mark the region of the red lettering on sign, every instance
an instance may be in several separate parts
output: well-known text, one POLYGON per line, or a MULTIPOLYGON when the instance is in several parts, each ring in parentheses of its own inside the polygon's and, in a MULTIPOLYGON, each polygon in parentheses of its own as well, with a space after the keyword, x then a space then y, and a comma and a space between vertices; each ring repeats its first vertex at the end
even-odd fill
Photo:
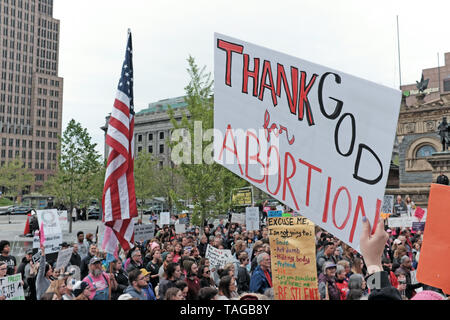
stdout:
POLYGON ((231 126, 232 125, 228 124, 226 133, 224 138, 223 143, 219 156, 219 160, 221 160, 223 153, 224 149, 225 149, 233 153, 236 157, 237 161, 241 174, 242 175, 243 175, 243 171, 241 166, 240 163, 238 155, 234 137, 232 131, 231 126), (233 149, 231 149, 228 147, 226 143, 228 135, 230 135, 231 139, 233 143, 233 149))
POLYGON ((351 213, 351 197, 349 192, 347 188, 343 187, 340 187, 335 195, 333 203, 332 214, 333 218, 333 222, 336 228, 340 230, 343 230, 345 227, 350 217, 351 213), (348 210, 346 218, 340 227, 337 225, 336 220, 336 213, 335 213, 337 201, 342 190, 345 190, 347 194, 348 202, 348 210))
POLYGON ((255 155, 250 156, 250 160, 255 160, 259 163, 261 164, 264 169, 263 172, 265 172, 265 166, 264 164, 259 157, 260 153, 260 145, 259 140, 255 134, 253 132, 247 131, 246 134, 246 155, 245 172, 245 176, 252 181, 258 183, 263 183, 265 178, 264 174, 261 179, 257 179, 249 176, 248 174, 249 154, 249 136, 254 137, 252 138, 256 139, 257 145, 257 154, 255 155))
POLYGON ((292 155, 288 152, 285 153, 284 172, 283 193, 283 201, 285 201, 286 197, 286 185, 288 186, 293 200, 297 210, 299 210, 299 208, 293 191, 291 185, 289 181, 295 174, 296 170, 296 166, 295 161, 292 155), (289 158, 291 162, 293 167, 292 172, 288 178, 287 174, 288 162, 288 158, 289 158))
POLYGON ((258 99, 262 101, 263 99, 265 87, 266 88, 271 90, 272 98, 273 105, 276 106, 277 104, 277 98, 276 96, 274 83, 272 73, 270 61, 265 60, 263 65, 263 69, 261 79, 260 90, 258 99), (266 81, 267 75, 269 79, 269 83, 267 85, 266 81))
POLYGON ((276 195, 278 192, 280 188, 281 178, 281 168, 280 157, 279 152, 277 147, 273 145, 272 144, 269 148, 267 156, 266 176, 267 177, 266 182, 266 188, 269 193, 273 195, 276 195), (268 172, 270 165, 270 157, 272 149, 274 149, 276 152, 277 156, 278 168, 277 172, 278 180, 277 187, 274 193, 271 192, 269 188, 269 172, 268 172))
POLYGON ((220 49, 225 50, 227 55, 226 60, 226 69, 225 80, 225 84, 231 87, 231 74, 232 58, 232 54, 233 52, 237 53, 242 54, 244 46, 240 45, 239 45, 219 39, 218 40, 217 47, 220 49))
POLYGON ((244 61, 243 72, 243 83, 242 92, 244 93, 248 93, 248 81, 249 77, 253 77, 253 96, 257 97, 258 93, 258 85, 259 65, 260 59, 258 58, 254 58, 254 70, 252 71, 249 70, 249 55, 244 53, 243 57, 244 61))
POLYGON ((301 159, 298 159, 300 163, 306 165, 308 168, 308 176, 307 187, 306 202, 306 206, 309 206, 310 186, 311 182, 311 171, 314 170, 320 173, 323 171, 319 168, 301 159))

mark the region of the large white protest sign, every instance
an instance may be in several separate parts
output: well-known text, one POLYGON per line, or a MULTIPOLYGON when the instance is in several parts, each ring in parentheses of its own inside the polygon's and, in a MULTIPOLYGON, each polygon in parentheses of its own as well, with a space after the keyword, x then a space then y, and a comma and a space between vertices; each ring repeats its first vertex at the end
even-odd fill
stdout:
POLYGON ((175 224, 175 230, 176 234, 181 234, 186 232, 186 228, 185 224, 178 223, 180 224, 175 224))
POLYGON ((57 261, 56 264, 55 269, 59 269, 68 265, 72 256, 73 248, 66 248, 68 249, 60 250, 58 253, 57 261))
POLYGON ((210 265, 217 268, 223 268, 227 263, 232 262, 232 257, 231 250, 225 249, 218 249, 208 244, 205 256, 210 261, 210 265))
POLYGON ((377 225, 389 170, 402 92, 336 70, 220 34, 215 34, 214 45, 214 123, 215 127, 214 150, 214 160, 336 236, 358 251, 363 215, 367 217, 373 226, 377 225))
POLYGON ((246 207, 246 216, 245 214, 246 222, 246 230, 248 231, 259 230, 259 208, 257 207, 246 207))
MULTIPOLYGON (((52 209, 48 210, 36 210, 39 224, 40 227, 42 224, 44 231, 44 236, 45 240, 44 245, 46 254, 57 252, 60 250, 60 245, 63 241, 62 232, 58 213, 56 209, 52 209)), ((39 238, 34 237, 33 242, 33 248, 39 248, 39 238)))
POLYGON ((160 224, 163 225, 169 225, 170 223, 170 212, 161 212, 160 217, 160 224))
POLYGON ((245 214, 237 213, 232 213, 231 222, 232 223, 237 223, 242 225, 245 224, 246 221, 245 214))
POLYGON ((412 224, 415 220, 414 217, 402 216, 404 217, 388 218, 388 226, 391 228, 404 228, 409 227, 407 228, 412 228, 412 224))
POLYGON ((13 275, 7 276, 0 278, 0 296, 5 296, 6 300, 25 300, 25 299, 22 282, 22 277, 20 273, 13 275))
POLYGON ((144 241, 152 239, 154 236, 155 229, 155 225, 153 223, 149 224, 134 225, 134 240, 138 242, 144 242, 144 241))

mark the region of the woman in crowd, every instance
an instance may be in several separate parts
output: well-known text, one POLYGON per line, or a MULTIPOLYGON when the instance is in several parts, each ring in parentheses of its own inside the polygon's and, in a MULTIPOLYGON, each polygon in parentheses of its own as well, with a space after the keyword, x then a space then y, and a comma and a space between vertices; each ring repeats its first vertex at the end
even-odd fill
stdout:
POLYGON ((235 283, 235 279, 228 275, 225 275, 220 279, 218 291, 218 295, 217 300, 231 300, 231 299, 239 297, 235 283))
POLYGON ((66 290, 66 284, 64 280, 63 279, 59 280, 53 280, 50 285, 46 292, 54 292, 56 295, 57 296, 57 300, 63 300, 62 296, 65 294, 66 290))
POLYGON ((181 290, 180 289, 176 287, 173 287, 168 289, 165 295, 165 300, 185 300, 181 290))
POLYGON ((211 277, 211 272, 209 266, 205 265, 203 265, 198 268, 198 272, 197 277, 199 278, 200 282, 200 287, 202 288, 207 287, 211 287, 216 288, 216 286, 214 282, 211 277))
POLYGON ((147 269, 150 273, 150 284, 151 282, 153 289, 154 287, 155 289, 159 282, 159 271, 162 264, 161 253, 159 246, 152 249, 150 256, 150 260, 146 266, 146 271, 147 269))
POLYGON ((359 300, 363 297, 366 287, 366 283, 362 275, 358 274, 355 274, 350 277, 349 281, 348 286, 347 300, 359 300))
POLYGON ((247 252, 243 251, 242 251, 239 256, 239 260, 240 264, 237 270, 237 292, 240 294, 244 292, 249 292, 250 280, 250 275, 247 269, 247 265, 249 264, 249 258, 247 252))

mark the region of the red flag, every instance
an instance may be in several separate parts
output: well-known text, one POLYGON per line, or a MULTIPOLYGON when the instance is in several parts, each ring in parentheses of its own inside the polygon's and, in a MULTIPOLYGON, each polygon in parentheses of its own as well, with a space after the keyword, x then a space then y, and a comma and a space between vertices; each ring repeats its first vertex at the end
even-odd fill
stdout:
POLYGON ((137 210, 133 172, 134 164, 134 132, 133 85, 132 46, 131 32, 129 30, 128 35, 127 47, 117 92, 109 122, 106 137, 106 143, 109 147, 109 153, 107 164, 103 194, 102 204, 103 208, 103 223, 114 231, 114 235, 103 241, 113 241, 118 240, 124 250, 128 250, 134 246, 134 226, 131 219, 138 216, 137 210))

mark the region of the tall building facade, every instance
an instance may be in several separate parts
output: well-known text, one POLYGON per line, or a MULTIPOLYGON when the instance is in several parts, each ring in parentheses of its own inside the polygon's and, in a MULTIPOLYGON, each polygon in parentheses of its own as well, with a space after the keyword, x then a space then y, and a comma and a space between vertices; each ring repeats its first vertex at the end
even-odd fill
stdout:
POLYGON ((0 51, 1 55, 0 102, 0 165, 19 158, 27 168, 31 169, 35 176, 35 182, 29 191, 39 191, 45 181, 56 169, 58 154, 58 137, 62 131, 63 78, 58 77, 58 70, 60 23, 58 19, 53 18, 53 0, 0 0, 0 51))

